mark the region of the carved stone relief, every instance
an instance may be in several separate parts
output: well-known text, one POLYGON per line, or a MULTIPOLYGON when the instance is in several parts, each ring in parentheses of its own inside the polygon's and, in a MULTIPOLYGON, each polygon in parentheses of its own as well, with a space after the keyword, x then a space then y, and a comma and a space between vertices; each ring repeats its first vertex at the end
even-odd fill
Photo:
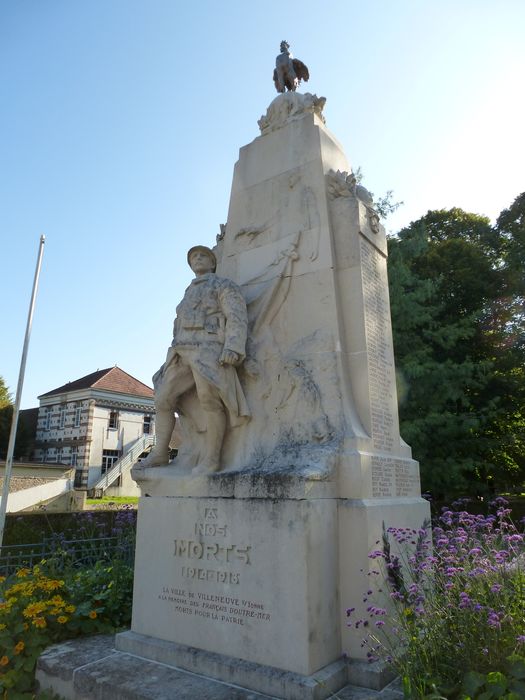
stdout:
POLYGON ((295 92, 289 92, 280 95, 271 102, 265 115, 261 116, 258 122, 259 127, 263 135, 280 128, 289 122, 301 117, 306 113, 315 113, 325 124, 325 119, 322 113, 326 101, 326 97, 318 97, 317 95, 309 93, 302 94, 295 92))
POLYGON ((327 175, 327 188, 329 199, 333 200, 342 197, 355 197, 365 206, 370 227, 373 233, 377 234, 380 230, 380 218, 373 206, 373 198, 370 192, 364 187, 356 182, 355 174, 344 172, 331 170, 327 175))

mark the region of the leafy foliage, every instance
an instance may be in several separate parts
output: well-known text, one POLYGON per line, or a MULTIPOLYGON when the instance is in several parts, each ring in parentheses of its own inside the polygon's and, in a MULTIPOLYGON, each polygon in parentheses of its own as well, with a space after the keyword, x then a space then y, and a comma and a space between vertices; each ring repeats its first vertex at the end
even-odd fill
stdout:
POLYGON ((68 548, 64 533, 56 533, 56 549, 52 557, 32 568, 23 567, 7 579, 0 579, 0 696, 3 690, 6 698, 33 698, 34 672, 38 657, 49 644, 78 636, 107 632, 127 626, 131 618, 133 571, 128 555, 135 538, 135 513, 126 507, 113 515, 110 531, 109 524, 90 513, 78 514, 85 517, 77 519, 79 536, 111 535, 119 540, 119 546, 106 553, 92 566, 82 565, 68 548))
POLYGON ((47 561, 31 569, 19 568, 14 578, 1 582, 0 589, 0 646, 0 691, 16 692, 16 698, 33 697, 31 693, 34 682, 34 671, 38 657, 49 644, 77 636, 111 631, 128 623, 131 618, 131 595, 133 574, 130 566, 118 560, 111 565, 100 562, 92 569, 62 572, 63 579, 56 577, 47 561))
POLYGON ((493 228, 487 218, 455 209, 429 212, 389 241, 389 274, 394 342, 399 381, 401 431, 421 465, 423 487, 439 497, 449 496, 455 492, 484 492, 518 483, 525 478, 525 411, 525 320, 518 281, 525 276, 524 260, 514 253, 518 245, 516 213, 501 218, 493 228), (499 227, 506 225, 508 230, 503 238, 499 227), (517 266, 521 271, 521 278, 514 272, 517 266))
POLYGON ((13 408, 11 395, 2 377, 0 375, 0 456, 5 458, 11 425, 11 420, 13 408))
MULTIPOLYGON (((0 375, 0 459, 6 459, 14 407, 11 394, 2 377, 0 375)), ((23 421, 19 419, 17 427, 14 456, 17 458, 26 454, 29 450, 32 441, 32 437, 29 433, 23 421)))

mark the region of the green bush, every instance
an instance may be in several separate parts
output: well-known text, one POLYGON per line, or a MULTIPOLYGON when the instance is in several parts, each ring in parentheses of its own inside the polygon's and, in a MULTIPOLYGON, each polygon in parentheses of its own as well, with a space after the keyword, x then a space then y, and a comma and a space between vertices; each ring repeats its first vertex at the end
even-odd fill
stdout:
POLYGON ((133 573, 131 566, 118 558, 111 562, 99 562, 92 568, 80 570, 70 566, 61 571, 55 559, 30 569, 20 568, 14 576, 0 580, 0 671, 0 689, 6 698, 20 699, 33 697, 34 674, 37 658, 48 645, 76 636, 107 632, 121 628, 129 623, 131 616, 133 573))

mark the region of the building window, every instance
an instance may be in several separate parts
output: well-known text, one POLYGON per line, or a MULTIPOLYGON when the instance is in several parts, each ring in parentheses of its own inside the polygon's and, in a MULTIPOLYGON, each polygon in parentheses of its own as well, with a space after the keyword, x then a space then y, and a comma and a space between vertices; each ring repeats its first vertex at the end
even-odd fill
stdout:
POLYGON ((108 428, 111 429, 117 429, 118 427, 118 412, 116 411, 111 411, 109 415, 109 421, 108 428))
POLYGON ((114 464, 118 461, 119 457, 119 450, 109 450, 105 449, 107 450, 103 450, 102 462, 102 466, 101 473, 104 474, 111 469, 114 464))
POLYGON ((57 463, 62 463, 63 453, 63 452, 62 448, 57 448, 56 453, 56 459, 57 463))
POLYGON ((59 428, 62 429, 64 428, 65 424, 66 410, 66 406, 64 405, 60 405, 59 408, 59 428))
POLYGON ((73 446, 72 448, 71 446, 71 451, 70 462, 71 466, 77 466, 78 458, 78 446, 73 446))
POLYGON ((78 427, 80 426, 81 416, 81 405, 79 404, 75 406, 74 421, 74 427, 78 427))
POLYGON ((50 430, 52 409, 48 407, 46 410, 45 421, 45 425, 44 429, 46 430, 50 430))
POLYGON ((143 434, 147 435, 151 433, 151 429, 152 417, 149 415, 145 415, 143 421, 143 434))

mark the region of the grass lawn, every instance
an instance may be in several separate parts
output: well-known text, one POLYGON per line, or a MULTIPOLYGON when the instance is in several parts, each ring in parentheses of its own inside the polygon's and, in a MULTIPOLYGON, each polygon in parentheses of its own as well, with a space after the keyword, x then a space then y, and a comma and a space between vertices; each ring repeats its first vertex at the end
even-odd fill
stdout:
POLYGON ((135 496, 124 496, 116 497, 104 496, 101 498, 90 498, 86 499, 86 504, 90 506, 96 506, 105 507, 112 504, 117 505, 129 504, 134 505, 138 504, 139 497, 135 496))

